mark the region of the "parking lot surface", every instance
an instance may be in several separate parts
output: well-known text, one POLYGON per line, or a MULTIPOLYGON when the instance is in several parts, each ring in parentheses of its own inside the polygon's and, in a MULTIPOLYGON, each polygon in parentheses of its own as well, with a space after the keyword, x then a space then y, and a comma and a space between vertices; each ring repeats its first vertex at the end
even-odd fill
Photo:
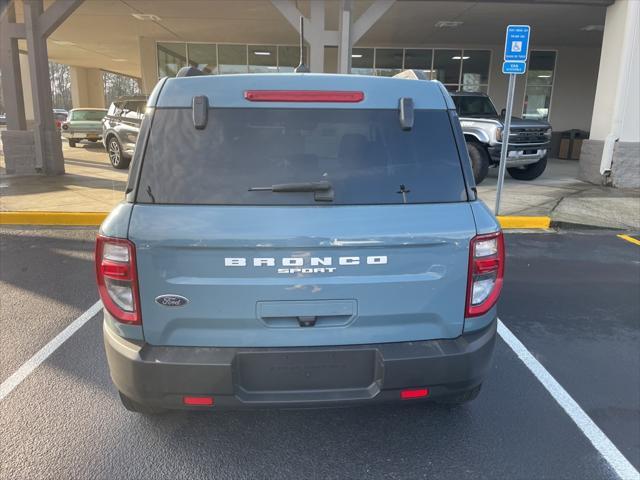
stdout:
MULTIPOLYGON (((100 315, 95 315, 0 402, 0 479, 77 478, 157 479, 162 478, 434 478, 585 479, 618 478, 615 472, 545 388, 503 340, 499 340, 491 373, 478 400, 464 407, 448 408, 430 404, 399 405, 321 410, 263 410, 219 413, 181 412, 155 417, 144 417, 124 411, 109 378, 102 342, 100 315)), ((640 248, 608 232, 590 233, 508 234, 506 284, 499 311, 503 322, 570 394, 636 468, 640 467, 640 358, 638 351, 640 336, 640 248)), ((2 307, 0 323, 1 378, 2 382, 60 331, 96 302, 92 256, 94 229, 71 229, 1 228, 0 233, 2 307)))

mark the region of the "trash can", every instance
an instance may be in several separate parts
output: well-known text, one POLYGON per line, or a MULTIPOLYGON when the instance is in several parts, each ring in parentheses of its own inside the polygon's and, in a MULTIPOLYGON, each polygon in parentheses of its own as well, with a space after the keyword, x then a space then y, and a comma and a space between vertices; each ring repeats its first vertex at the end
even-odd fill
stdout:
POLYGON ((589 138, 589 133, 578 129, 573 129, 567 131, 561 132, 561 137, 558 158, 563 159, 579 160, 582 143, 583 140, 589 138))

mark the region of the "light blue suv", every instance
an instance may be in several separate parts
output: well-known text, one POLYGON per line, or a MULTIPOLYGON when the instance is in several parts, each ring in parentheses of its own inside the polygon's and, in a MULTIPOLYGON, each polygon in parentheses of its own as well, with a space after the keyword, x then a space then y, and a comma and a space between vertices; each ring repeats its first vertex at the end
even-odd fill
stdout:
POLYGON ((412 402, 431 399, 461 404, 476 397, 490 365, 496 334, 496 303, 503 283, 504 243, 498 222, 477 196, 465 142, 452 100, 441 83, 377 77, 307 74, 256 74, 162 79, 150 97, 135 151, 125 199, 101 225, 96 247, 97 280, 104 307, 104 338, 111 375, 126 409, 146 413, 185 408, 329 406, 394 400, 412 402))

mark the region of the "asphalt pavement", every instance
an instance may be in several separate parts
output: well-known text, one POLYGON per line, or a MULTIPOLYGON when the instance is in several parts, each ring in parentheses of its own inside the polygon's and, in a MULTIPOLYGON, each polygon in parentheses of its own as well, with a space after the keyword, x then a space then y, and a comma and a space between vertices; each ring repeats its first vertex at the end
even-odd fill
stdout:
MULTIPOLYGON (((151 418, 129 413, 121 406, 108 374, 102 343, 100 315, 94 316, 0 402, 0 479, 36 479, 293 478, 612 479, 618 476, 562 408, 506 343, 499 339, 491 373, 478 400, 466 406, 451 409, 431 404, 398 405, 322 410, 263 410, 219 413, 181 412, 151 418)), ((572 233, 506 234, 508 254, 505 288, 500 306, 500 318, 589 415, 634 466, 640 468, 640 295, 640 247, 621 239, 611 232, 572 233)), ((98 299, 93 280, 92 248, 95 230, 2 228, 0 232, 0 302, 0 383, 4 380, 98 299)))

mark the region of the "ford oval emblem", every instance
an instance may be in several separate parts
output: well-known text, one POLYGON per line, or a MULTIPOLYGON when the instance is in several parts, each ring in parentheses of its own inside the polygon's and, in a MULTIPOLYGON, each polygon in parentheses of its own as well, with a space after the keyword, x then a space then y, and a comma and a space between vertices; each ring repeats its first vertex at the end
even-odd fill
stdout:
POLYGON ((170 307, 180 307, 186 305, 189 301, 188 299, 182 296, 173 294, 167 294, 156 297, 155 301, 159 304, 163 306, 170 307))

